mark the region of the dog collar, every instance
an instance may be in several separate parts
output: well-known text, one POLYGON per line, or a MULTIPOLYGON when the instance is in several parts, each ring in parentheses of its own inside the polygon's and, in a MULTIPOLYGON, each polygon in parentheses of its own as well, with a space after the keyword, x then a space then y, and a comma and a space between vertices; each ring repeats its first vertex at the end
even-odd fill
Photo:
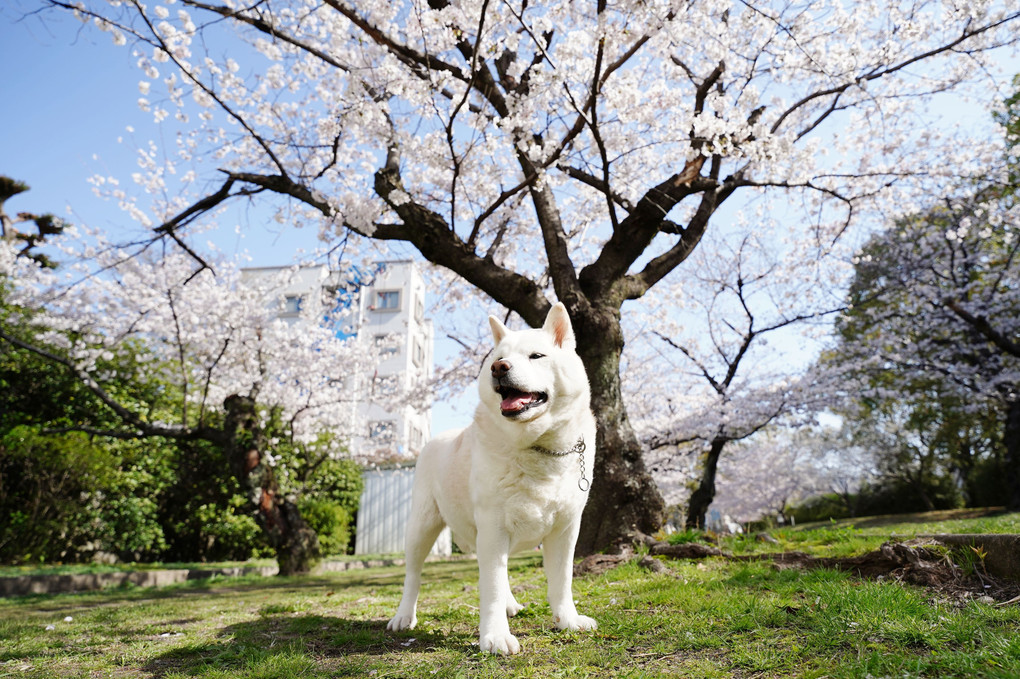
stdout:
POLYGON ((560 451, 554 451, 538 445, 532 446, 531 449, 541 454, 556 457, 561 457, 573 454, 577 454, 579 458, 580 474, 578 485, 582 492, 587 492, 590 487, 590 483, 585 474, 585 468, 584 453, 586 449, 586 444, 582 434, 578 438, 577 442, 569 449, 560 451))

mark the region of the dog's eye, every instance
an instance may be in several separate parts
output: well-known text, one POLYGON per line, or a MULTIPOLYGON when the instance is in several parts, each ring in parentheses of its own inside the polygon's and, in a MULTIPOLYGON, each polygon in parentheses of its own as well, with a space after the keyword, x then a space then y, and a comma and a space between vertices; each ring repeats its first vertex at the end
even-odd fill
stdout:
POLYGON ((529 357, 529 359, 534 360, 540 359, 545 357, 545 355, 540 353, 532 353, 529 357))

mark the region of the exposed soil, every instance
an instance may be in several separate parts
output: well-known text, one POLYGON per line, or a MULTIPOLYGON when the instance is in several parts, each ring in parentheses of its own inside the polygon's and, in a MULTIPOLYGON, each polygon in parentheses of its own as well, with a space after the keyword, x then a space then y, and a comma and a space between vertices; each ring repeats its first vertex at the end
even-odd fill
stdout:
MULTIPOLYGON (((849 572, 864 579, 889 579, 923 587, 953 599, 968 599, 986 597, 999 602, 1020 603, 1020 582, 1002 578, 995 578, 975 570, 969 573, 954 561, 952 552, 935 540, 919 538, 902 542, 887 542, 877 550, 856 557, 834 558, 814 557, 802 552, 788 552, 742 556, 735 556, 710 545, 691 543, 676 545, 645 539, 651 556, 661 556, 671 559, 700 559, 715 557, 733 561, 770 561, 777 569, 803 569, 826 568, 849 572)), ((625 550, 619 555, 590 555, 575 566, 575 575, 600 574, 636 558, 631 550, 625 550)), ((662 560, 645 556, 638 561, 640 565, 656 572, 665 572, 669 570, 662 560)))

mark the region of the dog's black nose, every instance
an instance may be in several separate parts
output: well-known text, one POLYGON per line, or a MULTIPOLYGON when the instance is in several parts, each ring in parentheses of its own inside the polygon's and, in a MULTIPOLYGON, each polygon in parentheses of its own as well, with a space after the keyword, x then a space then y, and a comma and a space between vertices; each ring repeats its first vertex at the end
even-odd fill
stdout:
POLYGON ((503 378, 511 369, 511 364, 504 359, 499 359, 492 363, 491 370, 492 376, 496 378, 503 378))

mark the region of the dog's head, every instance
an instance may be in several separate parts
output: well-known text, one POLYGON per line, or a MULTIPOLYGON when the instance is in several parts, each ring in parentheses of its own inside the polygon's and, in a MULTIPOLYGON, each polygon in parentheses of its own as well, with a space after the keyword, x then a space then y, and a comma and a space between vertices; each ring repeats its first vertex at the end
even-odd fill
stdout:
MULTIPOLYGON (((481 401, 492 411, 498 411, 504 419, 520 422, 532 422, 545 414, 568 411, 574 407, 578 399, 588 395, 589 387, 583 365, 575 350, 576 342, 570 319, 563 304, 558 302, 549 312, 542 328, 511 332, 498 318, 490 316, 489 321, 495 345, 484 366, 480 382, 481 401)), ((589 407, 585 398, 584 407, 589 407)))

